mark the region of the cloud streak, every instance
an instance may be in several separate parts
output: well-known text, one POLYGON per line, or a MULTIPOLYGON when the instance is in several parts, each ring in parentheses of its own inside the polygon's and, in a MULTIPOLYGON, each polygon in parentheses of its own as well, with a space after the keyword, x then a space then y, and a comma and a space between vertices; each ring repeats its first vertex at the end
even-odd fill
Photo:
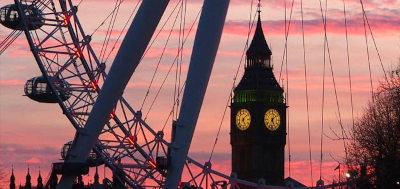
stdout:
MULTIPOLYGON (((400 17, 385 17, 380 15, 376 15, 368 20, 371 25, 372 30, 375 35, 382 35, 393 34, 397 33, 400 29, 400 17)), ((280 36, 284 34, 285 28, 285 20, 271 20, 269 21, 262 21, 263 25, 264 33, 268 36, 280 36)), ((224 32, 226 34, 236 35, 241 36, 247 36, 248 30, 248 23, 244 21, 227 21, 225 25, 224 32)), ((324 33, 324 27, 321 19, 313 19, 309 20, 305 20, 304 23, 305 35, 315 35, 324 33)), ((331 19, 327 21, 327 34, 345 34, 344 20, 335 19, 331 19)), ((353 35, 364 35, 364 30, 362 18, 353 18, 348 20, 348 34, 353 35)), ((302 20, 293 20, 290 22, 289 35, 302 35, 302 20)), ((370 30, 367 27, 368 35, 370 30)))

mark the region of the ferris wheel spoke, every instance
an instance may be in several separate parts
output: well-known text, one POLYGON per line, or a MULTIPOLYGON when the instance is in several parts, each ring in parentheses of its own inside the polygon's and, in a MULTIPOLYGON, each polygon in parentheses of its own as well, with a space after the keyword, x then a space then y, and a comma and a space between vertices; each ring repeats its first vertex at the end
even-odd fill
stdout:
MULTIPOLYGON (((115 157, 121 158, 126 157, 131 157, 135 162, 135 164, 120 164, 120 167, 130 168, 132 170, 138 170, 133 172, 137 175, 135 180, 137 181, 140 180, 136 178, 142 174, 139 173, 143 171, 146 172, 147 174, 150 172, 146 170, 149 169, 154 169, 153 167, 149 166, 146 162, 136 158, 135 157, 128 154, 117 154, 119 155, 115 157)), ((116 149, 112 149, 110 150, 114 150, 116 149)))
POLYGON ((39 1, 35 0, 37 1, 33 1, 33 4, 38 7, 40 7, 41 10, 48 9, 54 9, 54 5, 53 0, 47 0, 39 1), (51 8, 50 6, 51 4, 51 8))

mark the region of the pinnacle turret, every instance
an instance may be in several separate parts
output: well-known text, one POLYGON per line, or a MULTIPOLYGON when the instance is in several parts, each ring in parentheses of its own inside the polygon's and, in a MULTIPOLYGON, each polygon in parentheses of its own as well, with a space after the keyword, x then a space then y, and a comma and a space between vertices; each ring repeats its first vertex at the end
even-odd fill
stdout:
POLYGON ((258 7, 258 19, 257 24, 253 38, 251 43, 247 51, 246 50, 247 62, 246 67, 255 67, 253 66, 262 67, 271 67, 271 63, 270 63, 272 52, 269 47, 267 43, 263 32, 260 13, 261 13, 260 8, 260 4, 258 7))
POLYGON ((32 188, 31 183, 31 178, 29 170, 29 164, 28 166, 28 172, 26 178, 25 189, 31 189, 32 188))
POLYGON ((39 168, 39 175, 37 179, 37 184, 38 182, 37 187, 37 189, 43 189, 44 186, 43 185, 41 174, 40 167, 39 168))
POLYGON ((12 167, 12 173, 10 177, 10 189, 15 189, 16 188, 15 181, 15 177, 13 173, 13 165, 12 167))

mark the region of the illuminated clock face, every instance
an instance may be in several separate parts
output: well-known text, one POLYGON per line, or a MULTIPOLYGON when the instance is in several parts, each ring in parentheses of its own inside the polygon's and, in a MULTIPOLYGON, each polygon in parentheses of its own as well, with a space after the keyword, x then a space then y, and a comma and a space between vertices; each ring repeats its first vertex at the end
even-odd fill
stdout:
POLYGON ((236 117, 236 124, 239 129, 243 131, 247 129, 250 125, 251 121, 251 117, 250 112, 246 109, 242 109, 238 111, 236 117))
POLYGON ((265 114, 264 119, 265 126, 270 130, 273 131, 277 130, 279 128, 280 124, 281 121, 280 116, 277 110, 273 109, 269 109, 265 114))

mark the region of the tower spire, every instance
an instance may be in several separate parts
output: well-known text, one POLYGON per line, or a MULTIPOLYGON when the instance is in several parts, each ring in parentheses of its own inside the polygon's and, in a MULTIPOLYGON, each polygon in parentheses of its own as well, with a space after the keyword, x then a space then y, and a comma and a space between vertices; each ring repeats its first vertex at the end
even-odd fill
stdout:
POLYGON ((260 0, 259 1, 257 10, 258 14, 258 18, 256 27, 252 41, 246 53, 247 59, 246 68, 251 67, 265 67, 272 68, 271 61, 270 62, 272 53, 267 43, 263 32, 261 20, 261 5, 260 0))
POLYGON ((28 165, 28 172, 26 178, 25 189, 31 189, 32 188, 31 183, 31 178, 29 170, 29 163, 28 165))
POLYGON ((15 189, 16 188, 15 181, 15 177, 13 173, 13 164, 12 166, 12 173, 10 177, 10 189, 15 189))
POLYGON ((99 184, 99 179, 98 170, 98 166, 96 166, 96 172, 94 176, 94 184, 97 185, 99 184))
POLYGON ((37 179, 37 189, 43 189, 44 185, 43 187, 43 179, 42 181, 40 166, 39 167, 39 175, 37 179))

